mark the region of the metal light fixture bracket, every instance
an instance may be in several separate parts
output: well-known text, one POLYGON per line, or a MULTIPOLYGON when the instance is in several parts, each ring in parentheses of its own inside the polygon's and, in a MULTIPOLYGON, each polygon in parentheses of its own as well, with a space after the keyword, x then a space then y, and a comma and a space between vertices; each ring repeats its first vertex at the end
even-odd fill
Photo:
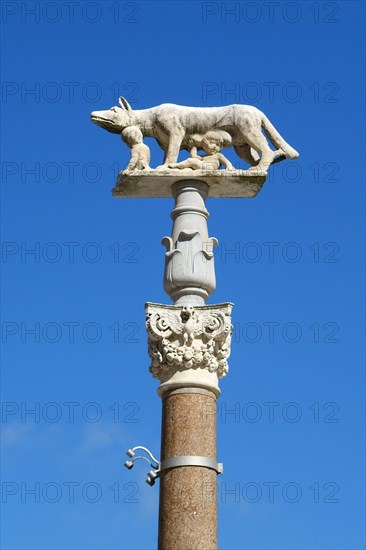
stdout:
POLYGON ((158 461, 146 447, 138 446, 127 450, 126 453, 131 460, 127 460, 123 465, 130 470, 134 466, 134 462, 138 460, 145 460, 153 469, 148 472, 146 482, 151 486, 155 485, 155 481, 159 476, 162 471, 178 467, 196 466, 208 468, 214 470, 219 474, 223 473, 223 463, 217 463, 215 459, 210 457, 198 456, 191 455, 171 457, 162 461, 163 462, 158 461), (148 456, 135 455, 136 450, 144 451, 148 456))

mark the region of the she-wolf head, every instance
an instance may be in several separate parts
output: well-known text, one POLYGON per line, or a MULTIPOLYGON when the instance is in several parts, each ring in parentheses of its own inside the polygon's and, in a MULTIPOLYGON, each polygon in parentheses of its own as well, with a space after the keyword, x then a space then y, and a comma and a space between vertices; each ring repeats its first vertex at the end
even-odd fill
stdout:
POLYGON ((112 133, 121 133, 123 129, 131 125, 132 121, 132 108, 126 99, 121 96, 119 99, 119 107, 114 105, 111 109, 104 111, 93 111, 91 114, 91 118, 92 122, 112 133))

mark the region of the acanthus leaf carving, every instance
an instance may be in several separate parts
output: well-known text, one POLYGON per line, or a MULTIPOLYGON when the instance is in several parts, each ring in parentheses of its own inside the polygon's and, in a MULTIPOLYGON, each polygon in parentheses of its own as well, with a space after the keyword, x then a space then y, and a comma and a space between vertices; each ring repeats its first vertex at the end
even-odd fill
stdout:
POLYGON ((213 249, 218 243, 217 238, 211 237, 204 241, 199 231, 193 231, 184 229, 180 231, 175 243, 171 237, 164 237, 161 243, 166 246, 167 250, 165 254, 165 278, 164 276, 165 287, 168 293, 173 289, 178 288, 189 283, 190 286, 194 286, 206 289, 210 295, 216 286, 213 260, 214 256, 213 249))
POLYGON ((228 303, 210 306, 170 306, 148 303, 146 307, 146 326, 148 333, 148 348, 151 359, 150 371, 156 379, 160 379, 169 373, 173 373, 178 370, 193 369, 206 369, 210 372, 215 372, 220 379, 228 373, 229 368, 227 361, 230 354, 230 347, 232 327, 231 322, 231 315, 232 304, 228 303))

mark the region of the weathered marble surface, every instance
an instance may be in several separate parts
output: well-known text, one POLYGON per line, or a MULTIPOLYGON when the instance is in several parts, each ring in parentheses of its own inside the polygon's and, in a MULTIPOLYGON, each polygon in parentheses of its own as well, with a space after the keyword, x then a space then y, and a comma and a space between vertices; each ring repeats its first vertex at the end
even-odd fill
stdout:
MULTIPOLYGON (((119 105, 105 111, 95 111, 91 113, 91 119, 94 123, 111 132, 121 134, 126 128, 134 127, 140 130, 143 136, 154 137, 164 151, 164 167, 178 163, 178 157, 180 149, 186 149, 190 151, 192 157, 196 157, 197 149, 202 149, 209 155, 218 155, 222 148, 233 146, 238 156, 252 166, 256 166, 266 171, 273 161, 287 158, 294 159, 298 157, 299 153, 287 143, 275 128, 263 112, 252 106, 237 104, 219 107, 191 107, 172 104, 163 104, 152 108, 134 111, 125 98, 119 97, 119 105), (215 152, 211 149, 207 152, 205 145, 214 141, 220 146, 215 152), (266 136, 274 148, 270 148, 266 136)), ((135 140, 132 145, 141 145, 141 141, 135 140)))
POLYGON ((130 161, 126 169, 127 174, 136 170, 150 170, 149 164, 150 160, 150 150, 148 146, 143 143, 143 135, 139 127, 135 126, 131 126, 126 128, 122 131, 121 136, 122 140, 131 148, 131 156, 130 161))
POLYGON ((164 277, 164 289, 173 301, 180 304, 203 304, 214 291, 216 287, 216 282, 214 266, 214 248, 219 244, 215 237, 209 236, 207 222, 209 214, 205 206, 205 200, 207 196, 208 187, 205 183, 188 180, 187 182, 179 182, 173 185, 172 192, 175 199, 175 205, 171 213, 173 224, 171 236, 165 236, 162 240, 162 244, 166 247, 164 277))
POLYGON ((233 304, 229 303, 200 306, 187 306, 169 305, 146 303, 146 327, 148 334, 149 353, 151 360, 150 370, 154 377, 161 381, 159 393, 178 387, 200 387, 219 394, 218 379, 226 376, 228 369, 227 360, 230 354, 231 332, 232 332, 231 315, 233 304))
POLYGON ((208 198, 253 198, 259 193, 266 179, 267 172, 262 170, 219 170, 208 172, 197 170, 166 169, 150 171, 141 170, 128 174, 121 171, 112 192, 114 197, 125 198, 165 198, 172 197, 172 187, 176 182, 191 181, 202 182, 208 184, 208 198))

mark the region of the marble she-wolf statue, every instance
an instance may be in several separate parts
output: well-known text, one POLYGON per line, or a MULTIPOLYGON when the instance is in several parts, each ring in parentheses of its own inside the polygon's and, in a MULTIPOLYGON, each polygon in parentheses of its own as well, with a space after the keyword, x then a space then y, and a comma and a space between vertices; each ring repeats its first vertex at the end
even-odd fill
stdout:
POLYGON ((171 104, 164 104, 151 108, 134 111, 125 98, 119 97, 119 105, 105 111, 95 111, 90 114, 93 122, 112 133, 120 133, 129 126, 137 126, 144 136, 155 138, 164 151, 164 167, 177 162, 180 149, 188 149, 192 134, 203 135, 212 130, 222 130, 230 134, 234 148, 239 157, 247 162, 256 169, 266 169, 275 160, 281 160, 285 158, 296 159, 300 154, 284 140, 262 111, 252 106, 237 104, 219 107, 190 107, 171 104), (271 149, 261 129, 276 149, 271 149))

